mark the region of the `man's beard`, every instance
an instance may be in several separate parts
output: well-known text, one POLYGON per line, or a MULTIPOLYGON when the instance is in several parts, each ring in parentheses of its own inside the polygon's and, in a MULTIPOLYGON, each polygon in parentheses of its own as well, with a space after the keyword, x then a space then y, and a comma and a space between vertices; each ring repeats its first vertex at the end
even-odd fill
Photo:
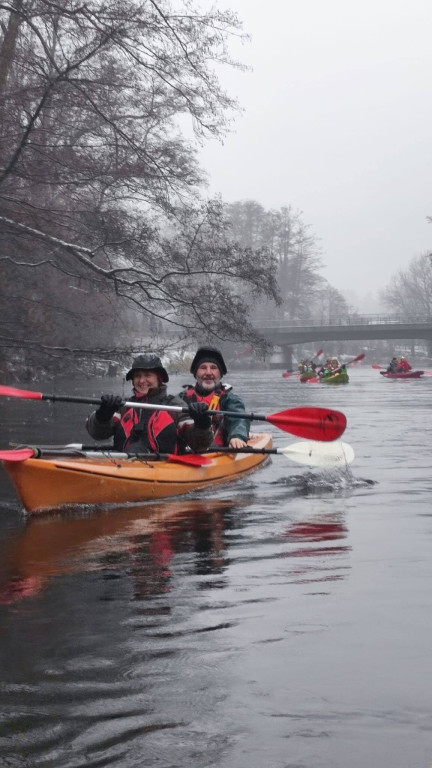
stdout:
POLYGON ((214 391, 220 387, 220 380, 219 378, 215 380, 203 379, 205 380, 197 380, 196 389, 197 393, 202 395, 204 394, 208 394, 214 391))

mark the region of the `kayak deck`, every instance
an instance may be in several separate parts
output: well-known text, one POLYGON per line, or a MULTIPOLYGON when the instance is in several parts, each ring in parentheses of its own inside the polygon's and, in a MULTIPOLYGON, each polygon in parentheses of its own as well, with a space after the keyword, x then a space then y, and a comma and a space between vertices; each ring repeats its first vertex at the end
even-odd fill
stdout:
MULTIPOLYGON (((235 454, 209 453, 205 456, 211 459, 211 463, 201 466, 188 466, 167 461, 127 459, 119 460, 106 454, 100 458, 61 457, 55 458, 31 458, 21 462, 3 462, 26 512, 37 513, 78 504, 113 504, 146 501, 180 495, 212 485, 228 481, 255 469, 268 459, 267 454, 235 454)), ((247 444, 254 449, 267 449, 272 447, 272 438, 268 433, 253 436, 247 444)))
POLYGON ((323 376, 320 381, 325 384, 349 384, 349 377, 347 371, 342 371, 337 373, 328 375, 329 376, 323 376))

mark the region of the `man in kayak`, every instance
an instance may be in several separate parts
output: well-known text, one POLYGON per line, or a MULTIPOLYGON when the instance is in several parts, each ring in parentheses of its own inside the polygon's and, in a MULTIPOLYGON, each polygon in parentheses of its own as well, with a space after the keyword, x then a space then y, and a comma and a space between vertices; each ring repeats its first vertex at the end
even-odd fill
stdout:
MULTIPOLYGON (((180 395, 184 402, 188 403, 191 414, 195 411, 202 417, 195 421, 196 426, 207 427, 210 440, 214 445, 227 446, 234 448, 241 448, 247 445, 250 424, 249 420, 232 416, 221 419, 211 419, 206 411, 214 410, 245 412, 245 407, 243 402, 239 396, 233 393, 231 386, 222 382, 222 377, 228 372, 221 352, 216 348, 209 346, 203 346, 198 349, 192 362, 190 370, 196 380, 195 385, 186 385, 180 395)), ((180 436, 182 433, 182 424, 179 428, 180 436)))
POLYGON ((408 362, 404 356, 401 356, 400 361, 397 367, 397 372, 401 372, 405 373, 409 372, 412 368, 412 367, 408 362))
MULTIPOLYGON (((106 440, 113 436, 113 446, 115 450, 131 454, 155 452, 166 453, 176 453, 187 445, 194 451, 204 450, 212 442, 207 425, 203 427, 200 421, 200 413, 192 410, 190 415, 179 412, 172 413, 164 410, 140 409, 123 406, 124 399, 118 395, 106 394, 101 396, 101 405, 88 417, 86 425, 88 433, 96 440, 106 440), (180 441, 178 431, 182 432, 180 441)), ((154 352, 147 352, 136 356, 126 376, 126 381, 132 380, 134 394, 128 401, 161 405, 178 406, 184 407, 184 402, 178 397, 168 394, 166 385, 169 380, 169 376, 159 357, 154 352)))
POLYGON ((386 372, 391 373, 396 373, 398 368, 398 359, 397 357, 393 357, 389 364, 389 365, 386 370, 386 372))
POLYGON ((328 356, 325 361, 321 364, 323 365, 317 367, 316 372, 320 378, 324 375, 324 372, 327 372, 327 376, 331 368, 331 362, 332 358, 328 356))
POLYGON ((325 363, 321 368, 318 373, 320 378, 326 377, 331 375, 336 368, 338 367, 338 363, 337 358, 327 357, 325 363))

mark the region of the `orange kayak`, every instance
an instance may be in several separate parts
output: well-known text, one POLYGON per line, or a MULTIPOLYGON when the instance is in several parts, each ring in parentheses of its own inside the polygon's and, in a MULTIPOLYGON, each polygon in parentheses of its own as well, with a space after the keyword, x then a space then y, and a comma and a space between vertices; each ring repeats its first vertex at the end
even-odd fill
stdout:
MULTIPOLYGON (((32 514, 82 504, 117 504, 146 501, 175 496, 234 479, 257 468, 269 458, 266 454, 237 454, 209 453, 210 463, 202 466, 190 466, 164 461, 110 458, 109 453, 99 457, 83 458, 78 457, 30 458, 21 462, 3 461, 4 466, 26 511, 32 514)), ((272 447, 272 437, 268 434, 258 434, 248 441, 251 448, 267 449, 272 447)))

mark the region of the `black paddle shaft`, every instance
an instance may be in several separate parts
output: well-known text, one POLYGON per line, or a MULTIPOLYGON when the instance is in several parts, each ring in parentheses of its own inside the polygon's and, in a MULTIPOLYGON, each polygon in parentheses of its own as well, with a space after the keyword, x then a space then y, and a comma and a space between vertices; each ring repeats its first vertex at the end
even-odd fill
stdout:
MULTIPOLYGON (((49 401, 70 402, 99 405, 102 403, 100 398, 77 396, 59 395, 49 394, 51 395, 42 394, 40 399, 49 401)), ((163 410, 181 413, 189 414, 189 408, 180 406, 172 406, 165 404, 142 403, 136 402, 125 401, 124 405, 141 409, 146 409, 163 410)), ((253 420, 266 421, 268 417, 262 414, 248 413, 240 411, 214 411, 210 410, 206 412, 211 416, 222 417, 223 416, 253 420)))

